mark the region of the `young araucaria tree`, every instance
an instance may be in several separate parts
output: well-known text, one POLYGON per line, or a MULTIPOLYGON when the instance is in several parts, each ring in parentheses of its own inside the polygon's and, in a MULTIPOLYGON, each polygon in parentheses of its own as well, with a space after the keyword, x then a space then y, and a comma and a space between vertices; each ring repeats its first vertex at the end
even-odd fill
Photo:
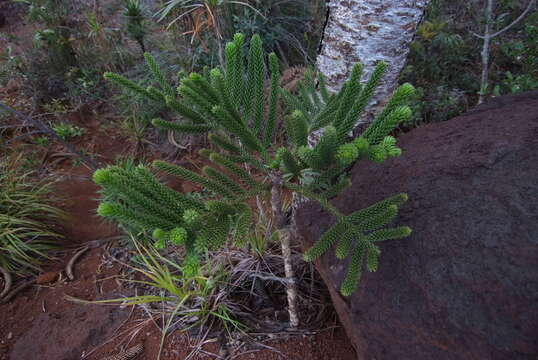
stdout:
POLYGON ((270 197, 273 223, 279 232, 284 260, 291 327, 299 324, 296 307, 294 274, 291 264, 289 219, 282 209, 283 192, 288 192, 318 202, 336 219, 335 223, 304 255, 304 260, 313 261, 336 244, 335 255, 340 259, 351 257, 346 276, 340 290, 345 297, 355 292, 364 262, 369 271, 376 271, 380 252, 376 242, 405 237, 412 231, 407 227, 386 227, 396 216, 399 208, 407 199, 406 194, 399 194, 345 216, 328 201, 352 184, 345 170, 360 158, 378 162, 401 154, 394 137, 389 135, 397 125, 411 116, 411 109, 405 105, 415 90, 408 83, 399 87, 383 110, 361 136, 351 139, 349 135, 372 96, 386 69, 385 63, 379 62, 366 84, 360 82, 362 68, 360 64, 355 65, 351 77, 338 93, 329 94, 323 76, 309 71, 299 87, 298 95, 291 94, 279 87, 279 64, 275 54, 264 56, 260 36, 252 37, 247 57, 243 55, 244 36, 238 33, 225 49, 226 63, 225 69, 216 68, 203 74, 193 73, 183 78, 177 90, 170 86, 150 55, 146 54, 147 63, 159 86, 144 88, 118 74, 106 73, 105 77, 156 102, 164 104, 177 113, 178 121, 153 120, 156 127, 184 134, 207 134, 215 150, 203 149, 199 152, 213 163, 200 173, 163 161, 153 161, 152 168, 200 185, 218 195, 217 199, 203 202, 175 191, 160 183, 148 168, 141 165, 131 169, 114 166, 98 170, 93 179, 111 195, 99 206, 98 214, 139 229, 153 231, 156 247, 164 247, 168 242, 176 246, 186 246, 186 263, 193 266, 210 249, 217 249, 230 239, 242 245, 257 218, 247 200, 256 197, 270 197), (282 117, 286 137, 277 144, 276 134, 282 117), (288 115, 279 117, 279 98, 287 104, 288 115), (322 134, 316 144, 309 144, 309 136, 314 132, 322 134), (269 90, 264 90, 265 79, 269 78, 269 90))

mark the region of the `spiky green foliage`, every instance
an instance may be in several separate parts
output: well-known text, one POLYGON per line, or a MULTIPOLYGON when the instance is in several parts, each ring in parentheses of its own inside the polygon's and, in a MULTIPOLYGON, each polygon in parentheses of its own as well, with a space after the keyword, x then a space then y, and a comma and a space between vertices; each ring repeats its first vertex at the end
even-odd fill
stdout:
POLYGON ((306 146, 308 142, 308 123, 306 118, 304 114, 299 110, 295 110, 291 115, 286 117, 285 122, 285 129, 291 143, 297 147, 306 146))
MULTIPOLYGON (((213 200, 202 203, 172 190, 163 184, 144 166, 122 165, 117 165, 97 170, 93 176, 93 180, 102 187, 103 200, 97 210, 98 215, 116 221, 125 227, 137 231, 151 231, 156 249, 163 249, 169 245, 178 246, 185 246, 188 254, 194 251, 202 252, 208 249, 215 249, 222 245, 228 238, 228 234, 236 223, 235 219, 241 218, 245 220, 245 207, 241 204, 234 204, 220 200, 213 200)), ((185 169, 176 167, 171 169, 167 168, 161 169, 191 180, 203 179, 202 182, 207 186, 211 181, 202 176, 192 173, 185 169)), ((244 230, 244 223, 240 228, 244 230)))
POLYGON ((152 124, 157 127, 181 133, 188 134, 202 134, 207 132, 213 128, 209 125, 201 124, 185 124, 177 123, 160 119, 152 119, 152 124))
POLYGON ((278 102, 280 93, 279 88, 279 82, 280 77, 278 59, 275 53, 271 53, 269 56, 269 66, 271 74, 270 82, 269 103, 269 108, 267 116, 267 119, 264 131, 264 147, 268 148, 274 135, 275 127, 276 126, 277 106, 278 102))
POLYGON ((210 190, 227 198, 233 198, 233 194, 231 190, 226 187, 226 185, 197 174, 185 168, 161 161, 158 160, 153 163, 154 167, 159 170, 175 176, 181 179, 198 184, 210 190))
POLYGON ((340 259, 351 257, 348 273, 341 289, 344 295, 349 295, 356 289, 363 264, 370 272, 377 269, 380 252, 375 242, 400 238, 411 234, 407 227, 389 228, 399 208, 407 199, 406 195, 400 194, 345 216, 328 201, 352 184, 345 171, 358 160, 368 159, 377 162, 402 154, 391 132, 411 115, 407 103, 415 90, 407 83, 397 89, 385 108, 361 136, 354 139, 348 136, 361 118, 386 70, 386 63, 379 62, 365 84, 361 82, 362 66, 358 63, 339 92, 330 95, 324 77, 311 69, 306 69, 304 81, 298 84, 296 94, 280 88, 279 64, 274 54, 264 57, 260 36, 253 36, 246 57, 243 52, 244 38, 240 33, 225 48, 225 65, 223 69, 205 69, 203 74, 194 73, 182 77, 176 93, 172 94, 162 74, 150 56, 145 57, 159 87, 144 89, 120 76, 111 73, 107 77, 155 101, 165 102, 169 109, 178 114, 179 121, 153 120, 154 125, 176 133, 207 134, 213 148, 200 150, 200 154, 210 160, 214 165, 204 167, 201 173, 162 161, 154 161, 153 167, 214 192, 216 197, 203 203, 188 204, 187 197, 162 185, 149 173, 138 179, 144 186, 124 182, 125 171, 115 171, 114 181, 100 182, 108 191, 116 193, 116 202, 105 202, 100 209, 101 214, 153 231, 156 227, 163 230, 154 237, 162 247, 169 242, 183 245, 199 254, 222 246, 229 238, 242 243, 256 218, 247 202, 255 196, 268 195, 272 188, 285 188, 317 202, 335 218, 335 223, 304 255, 305 260, 315 260, 336 244, 336 256, 340 259), (278 119, 284 119, 285 143, 273 144, 278 119), (286 105, 286 113, 278 114, 280 96, 286 105), (263 91, 266 80, 269 88, 263 91))
POLYGON ((144 57, 146 61, 148 67, 151 72, 167 96, 174 96, 175 94, 173 89, 166 80, 159 66, 156 62, 154 57, 149 53, 144 53, 144 57))
POLYGON ((255 134, 259 132, 262 124, 263 110, 263 100, 264 68, 264 63, 262 41, 260 35, 254 35, 251 40, 248 61, 248 68, 247 87, 244 95, 246 110, 246 115, 245 119, 248 121, 251 120, 255 134))
POLYGON ((314 148, 313 151, 311 163, 310 162, 311 167, 317 170, 321 170, 329 168, 334 162, 336 155, 338 147, 338 140, 337 129, 333 126, 327 126, 320 140, 314 148))
POLYGON ((104 72, 104 78, 115 83, 124 88, 155 101, 159 101, 160 99, 151 94, 145 89, 141 86, 119 74, 114 73, 110 72, 104 72))
POLYGON ((147 32, 147 28, 143 9, 141 5, 139 0, 124 0, 124 9, 123 14, 127 20, 127 31, 130 37, 138 43, 142 51, 145 52, 145 44, 144 39, 147 32))
POLYGON ((170 231, 169 236, 170 240, 172 244, 177 246, 184 245, 187 240, 188 236, 187 230, 185 228, 177 227, 170 231))
POLYGON ((343 296, 349 296, 356 290, 358 282, 360 278, 366 250, 366 246, 363 242, 359 242, 352 250, 351 254, 351 258, 348 266, 347 273, 341 285, 340 290, 343 296))
POLYGON ((233 174, 250 186, 257 186, 258 184, 251 174, 250 174, 244 169, 234 164, 234 163, 223 156, 217 153, 211 153, 209 157, 210 160, 228 170, 233 174))

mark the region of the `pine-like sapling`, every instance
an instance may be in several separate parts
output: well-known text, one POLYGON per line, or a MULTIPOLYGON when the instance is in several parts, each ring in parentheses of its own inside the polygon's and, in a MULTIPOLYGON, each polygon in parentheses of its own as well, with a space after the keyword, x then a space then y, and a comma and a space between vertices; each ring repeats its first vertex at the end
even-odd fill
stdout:
POLYGON ((271 199, 272 218, 280 236, 285 261, 291 326, 298 326, 294 277, 291 261, 289 221, 281 206, 284 191, 290 192, 319 203, 336 219, 335 223, 304 255, 304 260, 311 261, 321 256, 334 245, 338 259, 351 258, 346 278, 339 291, 346 297, 355 292, 364 263, 370 272, 377 269, 380 252, 377 242, 406 237, 412 231, 407 227, 387 228, 407 198, 406 194, 399 194, 348 215, 343 214, 328 201, 352 184, 346 170, 360 158, 378 162, 402 154, 391 134, 396 126, 411 116, 411 110, 406 104, 415 91, 409 83, 400 86, 382 111, 362 134, 354 139, 349 137, 385 72, 387 65, 381 61, 365 84, 361 84, 362 66, 357 63, 350 78, 338 93, 328 93, 323 75, 307 71, 305 81, 300 84, 298 94, 293 94, 279 87, 280 71, 277 56, 272 53, 265 59, 260 37, 254 35, 245 59, 243 50, 244 36, 236 33, 233 41, 226 46, 225 69, 216 68, 203 74, 193 73, 183 78, 175 91, 170 88, 149 54, 146 59, 158 87, 143 88, 120 75, 107 73, 105 77, 151 100, 164 103, 178 115, 177 121, 154 119, 153 124, 157 127, 185 134, 207 134, 214 150, 202 149, 200 153, 211 161, 213 165, 204 168, 201 174, 163 161, 155 161, 152 168, 197 184, 217 194, 217 199, 203 202, 172 190, 159 182, 149 169, 142 166, 130 169, 111 167, 97 171, 93 180, 114 196, 101 204, 98 211, 100 215, 151 232, 158 248, 169 243, 186 248, 190 260, 205 253, 207 249, 217 249, 230 239, 241 243, 257 218, 246 201, 257 196, 271 199), (277 145, 273 140, 282 117, 286 141, 277 145), (280 99, 286 103, 286 114, 278 114, 280 99), (319 133, 319 141, 312 143, 311 136, 319 133), (268 91, 263 91, 266 78, 269 85, 268 91))

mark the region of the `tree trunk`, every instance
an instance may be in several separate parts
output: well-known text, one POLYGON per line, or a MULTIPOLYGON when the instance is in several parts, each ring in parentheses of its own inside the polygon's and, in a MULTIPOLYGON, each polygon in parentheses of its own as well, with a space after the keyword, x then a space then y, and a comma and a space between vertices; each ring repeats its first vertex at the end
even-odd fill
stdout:
MULTIPOLYGON (((430 0, 333 0, 328 3, 328 17, 319 54, 317 60, 318 69, 326 75, 328 88, 334 91, 340 88, 345 80, 349 77, 353 65, 360 61, 364 67, 364 78, 369 75, 378 61, 383 60, 389 64, 389 68, 375 96, 371 105, 382 103, 395 88, 398 82, 399 75, 405 64, 410 45, 418 25, 430 0)), ((376 109, 371 107, 370 112, 376 109)))

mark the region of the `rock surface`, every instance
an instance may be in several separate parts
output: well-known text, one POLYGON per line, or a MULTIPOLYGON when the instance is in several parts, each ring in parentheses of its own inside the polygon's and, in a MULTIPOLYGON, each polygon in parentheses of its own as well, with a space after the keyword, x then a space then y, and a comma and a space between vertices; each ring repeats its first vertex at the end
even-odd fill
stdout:
POLYGON ((98 305, 76 305, 72 307, 66 307, 63 312, 55 313, 41 313, 33 321, 32 327, 17 340, 10 356, 10 360, 29 360, 33 359, 68 360, 81 359, 83 349, 93 349, 111 338, 118 327, 127 315, 126 311, 117 307, 98 305))
MULTIPOLYGON (((382 242, 379 269, 376 273, 364 273, 357 292, 347 299, 342 297, 337 290, 345 274, 345 264, 338 261, 331 250, 315 263, 329 288, 336 308, 360 359, 429 359, 537 359, 538 354, 538 91, 498 98, 448 122, 426 125, 400 137, 399 144, 404 150, 403 157, 380 164, 361 161, 352 170, 353 186, 333 202, 346 214, 400 192, 408 193, 410 200, 401 209, 397 224, 413 227, 411 238, 382 242)), ((305 246, 310 246, 334 221, 315 204, 307 204, 297 211, 297 226, 305 246)))

